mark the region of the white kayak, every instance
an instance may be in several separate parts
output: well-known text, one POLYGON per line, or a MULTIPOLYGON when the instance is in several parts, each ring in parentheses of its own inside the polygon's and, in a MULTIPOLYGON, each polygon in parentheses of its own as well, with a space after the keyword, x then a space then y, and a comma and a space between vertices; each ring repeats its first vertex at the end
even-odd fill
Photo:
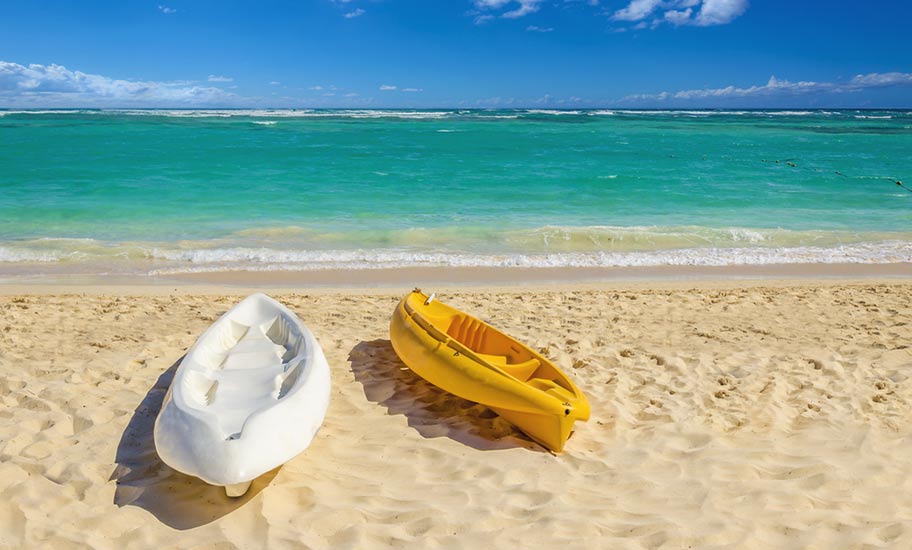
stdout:
POLYGON ((329 402, 330 390, 329 368, 321 348, 308 328, 286 307, 264 294, 253 294, 232 308, 207 329, 181 361, 155 424, 154 439, 157 452, 164 463, 180 472, 200 478, 209 484, 226 487, 227 496, 242 496, 255 478, 287 462, 307 448, 323 422, 329 402))

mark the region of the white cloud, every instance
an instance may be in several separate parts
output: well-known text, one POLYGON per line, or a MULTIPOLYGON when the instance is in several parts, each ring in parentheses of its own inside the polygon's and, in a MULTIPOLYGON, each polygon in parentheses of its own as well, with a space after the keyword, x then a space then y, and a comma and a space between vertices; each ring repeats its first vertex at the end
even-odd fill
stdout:
POLYGON ((541 0, 518 0, 520 6, 513 10, 502 14, 501 17, 508 18, 517 18, 538 11, 541 0))
POLYGON ((670 10, 664 13, 664 19, 675 26, 686 24, 690 19, 692 12, 692 8, 688 8, 684 10, 670 10))
POLYGON ((73 107, 126 106, 182 106, 225 105, 238 99, 236 95, 216 87, 194 85, 188 82, 170 82, 123 80, 71 70, 56 64, 47 65, 33 64, 26 66, 11 62, 0 61, 0 105, 11 106, 69 106, 73 107))
POLYGON ((814 93, 831 93, 835 94, 859 92, 867 89, 904 86, 912 87, 912 73, 889 72, 891 73, 872 73, 855 76, 846 82, 787 81, 771 76, 767 83, 743 88, 729 85, 725 87, 684 90, 654 94, 636 94, 625 97, 621 102, 664 102, 670 100, 695 101, 711 99, 728 99, 799 96, 814 93))
POLYGON ((654 12, 659 6, 663 4, 662 0, 632 0, 628 6, 615 12, 612 18, 619 21, 638 21, 645 18, 654 12))
POLYGON ((305 97, 293 97, 280 92, 285 88, 277 82, 257 96, 245 96, 229 91, 235 85, 219 86, 188 81, 159 81, 118 79, 96 74, 89 74, 59 65, 21 64, 0 60, 0 108, 242 108, 279 107, 298 108, 329 107, 367 107, 376 102, 374 97, 348 93, 330 84, 322 84, 321 91, 336 91, 335 95, 325 97, 320 93, 305 97))
MULTIPOLYGON (((359 17, 367 13, 365 9, 361 8, 356 8, 342 14, 345 19, 351 19, 359 17)), ((339 4, 348 8, 352 0, 330 0, 332 3, 339 4)))
POLYGON ((701 26, 705 26, 726 24, 744 13, 748 6, 748 0, 703 0, 701 7, 694 20, 694 24, 701 26))
POLYGON ((215 75, 209 75, 207 80, 210 82, 233 82, 234 79, 230 77, 215 75))
POLYGON ((614 12, 611 18, 616 21, 627 22, 640 22, 634 28, 645 28, 645 19, 655 16, 652 22, 653 28, 664 22, 677 26, 685 25, 698 26, 709 26, 727 24, 744 13, 748 7, 748 0, 631 0, 627 6, 614 12))
MULTIPOLYGON (((498 15, 496 17, 509 18, 518 18, 534 12, 538 11, 544 0, 474 0, 473 3, 476 9, 485 12, 505 10, 498 15)), ((475 11, 476 16, 474 22, 478 24, 494 19, 495 15, 488 13, 483 13, 479 15, 475 11)))
POLYGON ((526 27, 526 31, 528 32, 532 32, 547 33, 552 32, 554 29, 551 27, 544 27, 546 28, 535 26, 536 25, 531 25, 526 27))
POLYGON ((422 88, 410 87, 401 87, 394 85, 383 84, 379 88, 380 91, 396 91, 410 93, 422 92, 423 90, 422 88))
POLYGON ((498 9, 512 2, 514 0, 475 0, 474 3, 477 8, 482 9, 498 9))
POLYGON ((179 10, 162 5, 158 5, 158 9, 164 14, 168 15, 176 13, 179 10))
POLYGON ((281 85, 281 82, 277 81, 271 81, 270 80, 269 85, 276 86, 281 85))
POLYGON ((871 73, 864 75, 856 75, 850 81, 849 86, 869 88, 884 87, 906 85, 912 85, 912 73, 889 72, 891 73, 871 73))

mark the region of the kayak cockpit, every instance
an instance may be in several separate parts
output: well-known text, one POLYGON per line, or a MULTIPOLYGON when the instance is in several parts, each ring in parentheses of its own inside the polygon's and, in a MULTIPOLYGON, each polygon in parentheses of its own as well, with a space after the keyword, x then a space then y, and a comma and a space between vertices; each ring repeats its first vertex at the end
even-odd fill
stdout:
POLYGON ((525 346, 486 323, 437 301, 412 305, 406 302, 406 309, 415 321, 437 339, 455 348, 464 347, 478 360, 498 369, 523 383, 539 380, 548 388, 537 388, 543 391, 557 388, 561 396, 574 394, 572 388, 554 368, 544 362, 525 346), (440 331, 445 326, 446 332, 440 331))
POLYGON ((188 359, 188 368, 183 378, 184 394, 188 404, 218 419, 218 425, 224 437, 229 440, 238 439, 245 423, 252 414, 287 396, 293 389, 303 368, 304 338, 282 315, 252 326, 229 319, 214 332, 206 337, 199 348, 188 359))

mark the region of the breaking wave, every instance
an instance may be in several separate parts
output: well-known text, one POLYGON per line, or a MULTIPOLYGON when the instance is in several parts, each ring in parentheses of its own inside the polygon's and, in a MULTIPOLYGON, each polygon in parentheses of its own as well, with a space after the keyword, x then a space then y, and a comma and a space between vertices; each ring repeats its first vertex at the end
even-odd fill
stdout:
POLYGON ((680 227, 565 227, 551 226, 528 229, 499 230, 454 227, 335 233, 294 226, 250 229, 209 240, 166 242, 111 242, 88 239, 47 239, 0 242, 0 265, 57 264, 61 267, 103 265, 110 270, 157 274, 238 270, 250 271, 390 268, 428 266, 481 267, 606 267, 758 265, 808 263, 852 263, 875 264, 912 262, 912 234, 891 232, 800 231, 777 229, 680 227))

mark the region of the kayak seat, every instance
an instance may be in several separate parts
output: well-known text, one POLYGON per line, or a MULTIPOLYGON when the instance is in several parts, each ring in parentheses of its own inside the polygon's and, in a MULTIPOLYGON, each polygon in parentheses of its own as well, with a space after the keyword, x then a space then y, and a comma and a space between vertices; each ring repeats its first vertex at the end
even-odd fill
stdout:
POLYGON ((500 367, 512 376, 522 381, 527 381, 532 374, 538 369, 541 364, 539 360, 535 358, 532 358, 523 362, 512 364, 506 364, 500 367))
POLYGON ((507 357, 502 355, 495 355, 479 353, 476 353, 477 356, 487 362, 493 365, 500 366, 506 365, 507 361, 507 357))
POLYGON ((552 380, 539 378, 532 378, 527 381, 527 385, 536 389, 538 389, 563 401, 573 401, 574 397, 572 393, 552 380))
POLYGON ((477 353, 478 357, 491 364, 500 368, 512 376, 522 381, 526 381, 541 364, 539 360, 534 358, 524 361, 516 363, 509 363, 507 356, 497 355, 492 355, 477 353))

